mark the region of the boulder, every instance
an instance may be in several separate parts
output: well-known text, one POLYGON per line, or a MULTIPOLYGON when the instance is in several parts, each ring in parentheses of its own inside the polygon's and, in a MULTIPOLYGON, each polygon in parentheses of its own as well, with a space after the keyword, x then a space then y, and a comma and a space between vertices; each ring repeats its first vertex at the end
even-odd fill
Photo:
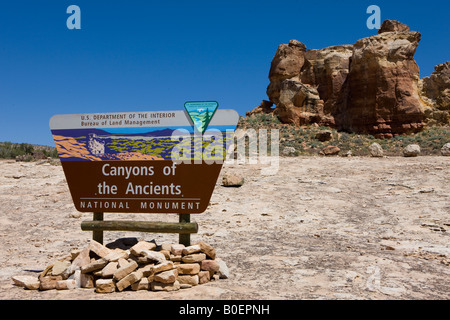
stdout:
POLYGON ((192 245, 184 248, 182 252, 183 255, 186 255, 200 252, 201 250, 201 249, 200 245, 196 244, 197 245, 192 245))
POLYGON ((128 287, 135 283, 141 279, 143 275, 142 273, 143 272, 137 271, 129 274, 116 283, 116 288, 117 286, 118 291, 122 291, 128 287))
POLYGON ((66 279, 70 276, 71 270, 69 270, 70 265, 71 267, 71 262, 69 261, 55 261, 52 268, 51 273, 51 275, 56 276, 60 275, 63 276, 64 279, 66 279))
POLYGON ((341 149, 336 146, 334 146, 330 145, 330 146, 325 147, 318 153, 321 155, 330 156, 339 154, 340 150, 341 149))
POLYGON ((154 275, 154 281, 162 283, 173 283, 177 280, 178 274, 178 273, 177 269, 171 269, 173 270, 164 271, 154 275))
POLYGON ((172 283, 164 283, 156 281, 152 281, 154 282, 151 282, 151 290, 154 291, 168 291, 168 292, 172 291, 176 291, 180 289, 180 283, 177 281, 176 281, 172 283))
POLYGON ((219 265, 218 276, 219 274, 220 279, 228 279, 230 276, 229 270, 225 262, 221 259, 216 259, 219 265))
POLYGON ((108 263, 108 261, 102 258, 93 261, 88 264, 81 267, 81 273, 88 273, 99 270, 103 269, 108 263))
POLYGON ((77 254, 75 259, 73 260, 70 268, 72 272, 73 271, 80 270, 81 268, 82 267, 87 265, 90 263, 90 259, 89 255, 90 249, 88 248, 86 248, 82 250, 77 254))
POLYGON ((95 279, 93 274, 81 273, 80 272, 79 278, 80 276, 79 280, 75 279, 77 283, 77 287, 78 286, 78 282, 80 286, 82 288, 94 288, 95 286, 95 279))
POLYGON ((180 275, 179 277, 178 275, 177 281, 181 284, 179 285, 187 284, 193 286, 195 286, 199 284, 199 276, 197 275, 180 275))
POLYGON ((150 288, 150 283, 148 279, 149 278, 143 277, 145 278, 142 278, 138 281, 134 283, 133 283, 131 287, 133 291, 144 290, 149 290, 150 288))
POLYGON ((157 252, 149 250, 142 250, 141 253, 145 258, 147 261, 157 263, 157 264, 166 261, 166 258, 164 254, 160 252, 157 252))
POLYGON ((102 258, 104 257, 111 252, 111 250, 105 246, 104 246, 100 243, 94 240, 91 240, 89 244, 89 249, 97 255, 102 258))
POLYGON ((295 155, 296 151, 297 150, 293 147, 285 147, 282 152, 282 155, 285 156, 290 156, 295 155))
POLYGON ((223 177, 222 182, 223 186, 228 187, 239 187, 243 185, 244 183, 244 178, 238 175, 226 174, 223 177))
POLYGON ((182 257, 182 262, 190 264, 191 263, 200 263, 204 260, 206 259, 206 254, 202 253, 196 253, 194 254, 186 255, 182 257))
POLYGON ((153 250, 157 247, 156 246, 153 242, 142 241, 140 241, 132 247, 131 246, 130 251, 133 255, 138 256, 143 254, 141 253, 145 250, 153 250))
POLYGON ((35 290, 39 289, 40 283, 38 278, 33 276, 25 275, 19 276, 21 275, 17 276, 12 277, 12 278, 14 285, 18 286, 23 287, 29 290, 35 290))
POLYGON ((441 149, 441 154, 444 156, 450 156, 450 143, 446 143, 441 149))
POLYGON ((182 255, 183 249, 186 247, 182 244, 174 244, 172 245, 170 250, 172 254, 176 256, 181 255, 182 255))
POLYGON ((62 277, 63 276, 44 276, 39 279, 40 281, 39 290, 43 291, 48 290, 56 289, 57 283, 58 281, 63 280, 62 277))
POLYGON ((129 257, 129 253, 126 251, 119 249, 114 249, 116 250, 111 250, 111 252, 107 254, 104 258, 106 260, 110 262, 116 262, 120 259, 126 259, 129 257))
POLYGON ((216 250, 210 245, 202 241, 198 242, 197 245, 199 245, 201 249, 201 252, 205 253, 207 257, 214 260, 216 256, 216 250))
POLYGON ((56 287, 54 287, 58 290, 69 290, 76 289, 77 287, 77 285, 76 280, 72 279, 69 279, 65 280, 61 280, 56 282, 56 287))
POLYGON ((199 280, 199 284, 203 284, 209 282, 211 278, 210 272, 208 271, 200 271, 198 274, 199 280))
POLYGON ((118 262, 115 262, 111 261, 102 269, 101 274, 102 278, 112 278, 117 270, 118 268, 118 262))
POLYGON ((383 157, 384 153, 382 148, 380 144, 376 143, 372 143, 369 147, 369 151, 372 157, 383 157))
POLYGON ((179 274, 184 275, 191 275, 198 274, 200 271, 200 264, 198 263, 184 263, 176 266, 177 269, 179 274))
POLYGON ((138 265, 136 261, 131 261, 131 262, 116 270, 113 275, 114 280, 119 281, 131 273, 136 269, 137 269, 138 265))
POLYGON ((379 34, 387 32, 397 32, 410 31, 410 27, 398 21, 394 20, 385 20, 380 27, 378 31, 379 34))
POLYGON ((212 274, 219 272, 220 268, 219 262, 215 260, 203 260, 201 263, 201 270, 204 271, 208 271, 212 274))
POLYGON ((96 282, 96 287, 95 292, 100 293, 111 293, 115 292, 116 287, 114 282, 113 279, 98 279, 96 282))
POLYGON ((403 156, 406 157, 416 157, 420 154, 421 150, 419 145, 415 144, 411 144, 407 146, 406 146, 403 151, 403 156))
POLYGON ((171 270, 175 268, 175 267, 172 261, 165 261, 161 263, 154 266, 153 267, 153 273, 159 273, 165 271, 171 270))

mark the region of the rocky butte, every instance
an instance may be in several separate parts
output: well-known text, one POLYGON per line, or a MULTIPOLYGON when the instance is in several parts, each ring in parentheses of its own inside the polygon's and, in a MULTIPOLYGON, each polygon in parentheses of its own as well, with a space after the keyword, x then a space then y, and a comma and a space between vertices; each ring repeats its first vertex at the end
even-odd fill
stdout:
POLYGON ((427 124, 450 124, 450 97, 449 62, 436 67, 436 71, 431 76, 421 80, 419 76, 419 68, 414 59, 415 53, 421 39, 421 33, 412 30, 406 25, 394 20, 385 20, 376 35, 361 39, 352 45, 339 45, 317 50, 307 50, 306 45, 296 40, 292 40, 279 46, 272 61, 269 76, 270 83, 267 89, 269 99, 247 114, 266 113, 273 113, 283 122, 299 125, 316 123, 344 131, 371 134, 378 138, 390 138, 399 134, 419 132, 427 124))

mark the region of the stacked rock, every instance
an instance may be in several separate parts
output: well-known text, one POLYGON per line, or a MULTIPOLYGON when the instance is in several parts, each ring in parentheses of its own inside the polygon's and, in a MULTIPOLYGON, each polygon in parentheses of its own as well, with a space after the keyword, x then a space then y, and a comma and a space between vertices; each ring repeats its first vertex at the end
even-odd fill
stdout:
POLYGON ((222 278, 228 278, 229 274, 228 269, 223 260, 217 259, 215 249, 211 246, 203 242, 186 247, 181 244, 163 244, 159 247, 153 242, 139 241, 127 250, 117 248, 111 249, 91 239, 88 247, 84 249, 71 251, 71 255, 50 265, 36 278, 29 276, 19 276, 13 277, 14 284, 30 289, 48 290, 57 289, 95 288, 96 293, 110 293, 129 289, 133 290, 172 291, 188 288, 222 278))

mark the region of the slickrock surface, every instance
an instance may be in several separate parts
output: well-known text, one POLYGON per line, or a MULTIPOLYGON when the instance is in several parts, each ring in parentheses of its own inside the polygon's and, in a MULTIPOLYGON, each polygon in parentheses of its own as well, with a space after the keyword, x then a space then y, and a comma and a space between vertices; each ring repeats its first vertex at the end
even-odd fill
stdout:
MULTIPOLYGON (((241 175, 246 181, 240 188, 225 188, 220 177, 206 213, 191 216, 191 221, 199 223, 199 233, 192 236, 192 244, 202 241, 215 248, 217 264, 226 263, 229 278, 207 282, 207 274, 188 262, 178 275, 182 282, 153 285, 155 289, 176 290, 172 291, 125 290, 111 293, 95 293, 96 288, 39 291, 25 289, 14 284, 13 277, 22 276, 37 277, 46 267, 77 249, 85 249, 92 233, 80 231, 81 220, 93 219, 91 215, 78 213, 74 208, 61 167, 40 162, 28 163, 0 160, 0 299, 450 299, 450 192, 448 186, 450 157, 379 157, 304 157, 280 159, 280 169, 276 175, 262 176, 260 165, 225 165, 222 173, 241 175)), ((105 232, 105 244, 121 238, 155 239, 158 244, 178 242, 178 235, 122 232, 105 232)), ((105 220, 129 219, 178 222, 178 215, 134 215, 105 213, 105 220)), ((64 280, 64 262, 52 270, 45 285, 72 288, 75 282, 64 280)), ((106 251, 98 251, 106 258, 118 262, 97 272, 111 275, 111 269, 123 267, 128 262, 106 251)), ((132 282, 147 270, 133 270, 126 281, 132 282)), ((107 292, 113 288, 111 281, 104 279, 99 290, 107 292)), ((36 287, 31 278, 16 278, 17 283, 28 283, 31 289, 36 287)), ((202 262, 203 269, 216 270, 218 265, 212 262, 202 262)), ((76 258, 81 266, 88 253, 81 250, 76 258)), ((139 253, 156 252, 151 248, 136 248, 139 253)), ((195 252, 199 248, 191 248, 195 257, 214 253, 195 252)), ((175 247, 174 252, 182 259, 183 248, 175 247)), ((144 282, 130 286, 149 286, 144 282)), ((87 277, 84 282, 87 287, 91 280, 87 277)), ((167 274, 166 281, 174 278, 167 274)))

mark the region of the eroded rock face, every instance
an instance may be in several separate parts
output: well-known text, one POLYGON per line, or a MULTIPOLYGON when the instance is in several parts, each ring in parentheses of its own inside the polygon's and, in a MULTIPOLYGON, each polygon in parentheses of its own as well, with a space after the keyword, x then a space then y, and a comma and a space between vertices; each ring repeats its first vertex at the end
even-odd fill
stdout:
POLYGON ((423 128, 424 112, 418 94, 419 69, 414 59, 414 55, 421 37, 420 32, 408 31, 400 32, 384 32, 378 35, 362 39, 354 44, 346 90, 346 98, 343 103, 337 120, 340 128, 353 132, 368 133, 381 138, 389 138, 396 134, 415 132, 423 128))
POLYGON ((288 79, 292 78, 299 75, 301 69, 304 63, 304 57, 306 50, 306 46, 302 43, 296 40, 292 40, 287 44, 281 44, 278 49, 273 59, 271 64, 271 68, 269 74, 269 80, 274 81, 288 79))
POLYGON ((386 32, 397 32, 410 31, 410 27, 398 21, 394 20, 385 20, 380 27, 380 28, 378 31, 379 34, 386 32))
POLYGON ((270 83, 267 89, 268 98, 276 105, 274 112, 282 122, 300 125, 304 124, 315 123, 353 132, 372 134, 380 138, 389 138, 398 134, 420 131, 424 127, 425 107, 418 95, 419 81, 419 69, 414 59, 414 55, 421 38, 420 32, 409 31, 409 27, 397 21, 387 20, 381 26, 379 34, 359 40, 353 45, 340 45, 317 50, 307 50, 304 44, 293 39, 287 44, 280 45, 272 62, 269 75, 270 83))
POLYGON ((323 115, 323 102, 320 98, 318 91, 314 88, 299 81, 293 80, 285 80, 280 83, 278 102, 277 107, 274 112, 282 122, 289 123, 293 123, 297 125, 308 123, 321 122, 323 115))
POLYGON ((314 122, 319 122, 323 116, 323 101, 321 101, 317 89, 309 85, 302 83, 300 79, 300 74, 305 62, 306 45, 296 40, 292 40, 287 44, 280 45, 272 61, 271 68, 269 74, 270 83, 267 89, 267 94, 269 98, 276 106, 274 114, 278 116, 282 122, 289 123, 293 123, 297 125, 314 122))
POLYGON ((419 83, 421 97, 427 106, 425 111, 430 124, 450 124, 450 62, 449 62, 435 66, 435 71, 428 77, 423 78, 419 83))
POLYGON ((342 103, 344 98, 343 86, 347 79, 349 72, 350 59, 353 53, 353 45, 340 45, 317 50, 308 50, 305 55, 305 62, 302 68, 300 77, 302 82, 311 86, 317 89, 319 95, 319 99, 323 101, 323 115, 321 115, 320 124, 322 125, 335 126, 335 122, 334 118, 338 110, 337 106, 342 103))

